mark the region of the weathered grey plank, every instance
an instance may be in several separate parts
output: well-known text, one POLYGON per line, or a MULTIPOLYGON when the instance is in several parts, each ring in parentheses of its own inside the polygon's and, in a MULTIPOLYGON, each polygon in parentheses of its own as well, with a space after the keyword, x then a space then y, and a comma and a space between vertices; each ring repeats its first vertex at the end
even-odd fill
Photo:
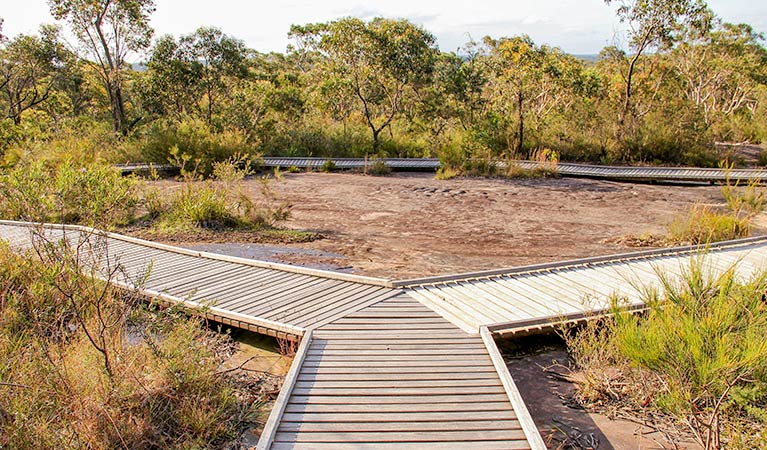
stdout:
MULTIPOLYGON (((464 421, 505 420, 513 420, 517 418, 510 407, 503 411, 444 412, 409 412, 393 414, 381 414, 376 412, 356 413, 345 414, 341 413, 286 413, 282 415, 282 422, 327 422, 331 423, 346 422, 396 422, 405 421, 409 422, 464 421)), ((433 440, 438 440, 436 435, 433 440)))
MULTIPOLYGON (((503 441, 439 442, 410 442, 404 447, 410 450, 454 450, 458 449, 469 450, 505 450, 530 449, 529 445, 520 441, 511 441, 501 440, 503 441)), ((272 450, 390 450, 395 449, 402 450, 404 445, 400 442, 386 443, 385 442, 367 443, 343 443, 339 442, 327 443, 318 443, 314 442, 310 443, 284 443, 276 442, 269 448, 272 450)))
MULTIPOLYGON (((425 397, 415 396, 410 398, 396 397, 379 397, 375 399, 375 405, 378 406, 398 404, 399 405, 410 405, 427 404, 431 405, 444 404, 456 404, 485 402, 489 403, 494 402, 501 402, 508 403, 508 398, 506 394, 482 394, 462 395, 458 394, 442 395, 436 395, 425 397)), ((371 404, 371 396, 336 396, 328 395, 324 396, 320 395, 307 396, 293 395, 290 400, 290 404, 298 404, 349 405, 360 404, 367 405, 368 412, 371 404)), ((509 407, 504 410, 508 411, 509 407)))
MULTIPOLYGON (((414 431, 427 432, 440 432, 460 430, 465 431, 506 430, 522 430, 517 420, 493 420, 491 421, 467 421, 445 422, 358 422, 351 423, 343 422, 333 424, 306 422, 285 422, 281 424, 279 431, 284 432, 320 432, 324 431, 339 432, 362 432, 381 431, 410 432, 414 431)), ((483 411, 482 406, 477 404, 475 411, 483 411)), ((391 411, 397 413, 403 411, 391 411)))
POLYGON ((403 443, 420 442, 444 442, 467 441, 492 441, 525 439, 524 433, 520 430, 449 431, 430 432, 410 431, 399 431, 395 430, 388 432, 302 432, 298 433, 278 431, 274 442, 329 442, 333 443, 340 442, 346 443, 351 442, 399 442, 403 443))

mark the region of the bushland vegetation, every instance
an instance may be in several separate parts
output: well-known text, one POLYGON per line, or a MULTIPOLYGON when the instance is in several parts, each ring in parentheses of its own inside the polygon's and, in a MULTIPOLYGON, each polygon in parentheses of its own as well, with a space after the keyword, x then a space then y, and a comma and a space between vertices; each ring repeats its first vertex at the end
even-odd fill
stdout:
POLYGON ((169 236, 179 233, 191 233, 199 239, 223 231, 236 231, 248 240, 301 241, 311 240, 318 237, 311 233, 277 229, 278 224, 289 216, 290 205, 275 194, 272 185, 274 178, 267 176, 254 177, 260 192, 250 192, 245 189, 245 177, 253 175, 254 160, 242 155, 237 155, 225 161, 212 163, 211 175, 205 177, 199 168, 200 161, 191 162, 190 155, 178 153, 175 148, 171 150, 172 161, 180 167, 179 180, 163 190, 150 180, 158 175, 151 171, 149 180, 132 176, 126 177, 115 167, 97 163, 78 164, 70 160, 55 162, 39 160, 20 163, 0 174, 0 217, 11 220, 79 224, 106 230, 115 230, 153 237, 169 236))
POLYGON ((767 444, 767 345, 763 337, 767 329, 767 305, 765 301, 767 274, 758 271, 749 278, 736 276, 736 266, 723 273, 715 272, 706 261, 705 253, 693 257, 680 280, 657 270, 661 284, 658 289, 645 290, 644 299, 649 309, 639 315, 622 309, 620 298, 614 300, 614 315, 593 321, 580 328, 563 332, 579 375, 577 400, 587 407, 610 411, 611 415, 623 417, 656 427, 667 435, 670 442, 678 442, 685 436, 697 440, 704 449, 742 449, 765 448, 767 444))
POLYGON ((373 157, 433 156, 458 163, 450 170, 463 170, 466 160, 527 158, 545 148, 556 152, 562 160, 613 163, 658 163, 715 165, 724 155, 716 150, 715 141, 763 143, 767 137, 767 53, 762 36, 748 25, 722 22, 703 2, 694 0, 608 1, 605 8, 612 8, 627 30, 623 46, 604 47, 595 61, 586 61, 523 35, 491 36, 468 42, 458 52, 441 52, 432 33, 405 20, 344 18, 324 23, 294 25, 288 32, 292 43, 285 53, 261 53, 217 28, 203 27, 182 36, 155 36, 148 22, 154 9, 153 0, 132 0, 98 3, 50 0, 51 10, 60 23, 43 27, 38 34, 4 37, 0 46, 0 155, 5 166, 33 159, 67 159, 108 162, 149 161, 167 164, 172 148, 201 162, 200 171, 212 174, 213 164, 240 154, 373 157), (62 25, 81 41, 77 53, 61 43, 62 25))
POLYGON ((161 309, 132 292, 113 287, 107 281, 121 278, 119 265, 88 270, 89 264, 104 245, 95 234, 67 244, 49 241, 40 233, 33 249, 23 255, 0 242, 0 447, 19 449, 52 448, 70 449, 81 448, 224 448, 239 437, 245 427, 256 421, 267 398, 260 389, 261 380, 233 370, 222 370, 221 366, 237 346, 227 335, 210 331, 196 313, 173 308, 161 309))

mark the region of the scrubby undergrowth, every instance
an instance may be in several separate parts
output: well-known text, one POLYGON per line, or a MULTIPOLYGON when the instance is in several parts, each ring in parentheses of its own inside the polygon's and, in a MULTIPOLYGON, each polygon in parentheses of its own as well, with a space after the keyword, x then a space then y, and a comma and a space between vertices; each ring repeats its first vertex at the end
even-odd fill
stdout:
MULTIPOLYGON (((222 448, 238 437, 247 424, 255 421, 265 400, 258 390, 238 383, 233 372, 220 370, 221 363, 231 354, 233 344, 227 336, 208 331, 197 317, 184 314, 174 308, 162 310, 146 304, 137 297, 81 273, 85 253, 98 246, 91 241, 70 248, 54 243, 39 243, 36 251, 19 256, 0 244, 0 438, 0 447, 19 449, 54 448, 120 448, 143 449, 166 448, 222 448)), ((117 269, 106 276, 117 276, 117 269)))
MULTIPOLYGON (((259 178, 260 195, 252 196, 244 189, 244 179, 252 175, 256 162, 248 157, 237 155, 223 162, 212 163, 210 176, 204 176, 199 167, 199 161, 191 161, 188 154, 179 155, 174 149, 175 161, 184 169, 175 189, 160 191, 151 181, 134 177, 123 177, 116 168, 97 163, 78 163, 68 159, 62 162, 42 161, 20 163, 0 174, 0 218, 15 220, 78 224, 110 230, 118 229, 129 232, 160 237, 178 233, 216 240, 210 233, 233 232, 247 241, 272 242, 315 240, 316 235, 277 228, 278 224, 289 217, 290 205, 278 197, 272 188, 275 179, 266 176, 259 178)), ((156 172, 149 175, 156 180, 156 172)))
POLYGON ((680 213, 668 224, 666 240, 671 244, 704 244, 712 242, 742 238, 750 236, 754 218, 765 210, 765 189, 756 181, 749 182, 744 187, 739 180, 732 181, 728 178, 721 190, 726 206, 721 208, 698 204, 693 205, 688 211, 680 213))

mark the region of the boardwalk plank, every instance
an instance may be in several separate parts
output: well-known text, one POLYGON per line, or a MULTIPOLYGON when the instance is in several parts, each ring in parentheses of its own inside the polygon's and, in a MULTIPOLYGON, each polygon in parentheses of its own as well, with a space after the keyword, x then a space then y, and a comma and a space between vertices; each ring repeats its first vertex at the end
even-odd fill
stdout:
MULTIPOLYGON (((417 431, 430 433, 460 430, 465 431, 506 430, 522 430, 517 420, 494 420, 492 421, 469 421, 441 422, 356 422, 352 423, 344 422, 333 424, 310 422, 282 422, 279 431, 284 432, 360 432, 383 431, 408 432, 417 431)), ((478 406, 476 411, 482 411, 478 406)))
POLYGON ((309 442, 313 443, 322 442, 341 443, 356 442, 399 442, 403 443, 422 442, 486 441, 515 440, 525 439, 524 434, 521 430, 444 431, 434 432, 406 431, 394 430, 387 432, 301 432, 297 433, 289 432, 278 432, 275 438, 275 442, 309 442))

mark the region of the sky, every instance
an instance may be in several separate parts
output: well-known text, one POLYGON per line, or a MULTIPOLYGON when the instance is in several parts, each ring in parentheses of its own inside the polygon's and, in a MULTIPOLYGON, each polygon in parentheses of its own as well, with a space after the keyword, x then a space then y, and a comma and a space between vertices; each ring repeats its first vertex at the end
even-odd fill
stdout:
MULTIPOLYGON (((156 36, 171 34, 176 36, 189 33, 201 26, 214 26, 245 42, 247 46, 261 52, 284 52, 289 42, 287 36, 291 24, 322 22, 348 16, 370 19, 374 17, 405 18, 425 28, 436 36, 442 51, 455 51, 471 38, 478 40, 487 35, 494 37, 528 34, 536 43, 557 46, 572 54, 596 54, 607 45, 622 45, 621 27, 614 13, 615 5, 607 6, 603 0, 477 0, 473 1, 437 0, 389 0, 385 1, 313 0, 274 1, 270 2, 246 0, 156 0, 156 10, 151 20, 156 36)), ((11 37, 19 33, 35 33, 41 24, 56 22, 50 14, 46 0, 1 0, 0 15, 4 20, 3 34, 11 37)), ((767 33, 767 2, 759 0, 709 0, 708 4, 715 13, 726 21, 750 23, 758 32, 767 33)), ((142 59, 142 55, 136 55, 136 60, 142 59)))

